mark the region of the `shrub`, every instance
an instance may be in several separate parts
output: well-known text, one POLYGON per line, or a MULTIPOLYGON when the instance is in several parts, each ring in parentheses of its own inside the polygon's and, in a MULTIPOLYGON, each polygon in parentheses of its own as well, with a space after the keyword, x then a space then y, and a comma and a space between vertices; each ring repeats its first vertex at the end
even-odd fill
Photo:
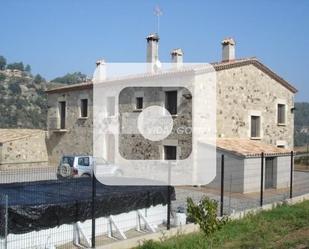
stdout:
POLYGON ((226 216, 220 219, 217 216, 217 211, 218 203, 214 200, 212 200, 207 197, 203 197, 199 202, 198 204, 195 204, 191 198, 187 198, 187 204, 188 218, 192 220, 193 220, 193 222, 198 224, 205 235, 208 236, 212 234, 216 231, 220 229, 223 225, 227 223, 228 220, 226 216))
POLYGON ((9 88, 9 89, 12 93, 17 95, 21 94, 21 89, 18 82, 13 82, 15 83, 11 83, 8 88, 9 88))
POLYGON ((6 76, 4 74, 0 73, 0 81, 4 81, 6 78, 6 76))

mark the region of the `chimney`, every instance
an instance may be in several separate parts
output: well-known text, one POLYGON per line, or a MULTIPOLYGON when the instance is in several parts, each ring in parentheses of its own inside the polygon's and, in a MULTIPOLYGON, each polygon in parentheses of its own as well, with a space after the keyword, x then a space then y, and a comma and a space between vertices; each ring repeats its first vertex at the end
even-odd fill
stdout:
POLYGON ((159 38, 158 34, 154 33, 152 33, 146 37, 147 43, 147 56, 146 61, 149 65, 149 69, 152 73, 155 69, 156 66, 157 68, 157 63, 159 63, 158 52, 158 48, 159 38))
POLYGON ((222 44, 222 60, 223 62, 227 62, 230 61, 235 60, 235 42, 233 38, 227 38, 223 40, 221 44, 222 44))
POLYGON ((182 49, 178 48, 176 49, 174 49, 171 51, 172 63, 174 63, 175 67, 178 68, 182 66, 183 64, 183 53, 182 49))
POLYGON ((93 75, 93 80, 92 80, 94 84, 97 83, 99 83, 105 80, 106 80, 106 64, 104 60, 102 59, 97 61, 96 62, 96 68, 93 75))

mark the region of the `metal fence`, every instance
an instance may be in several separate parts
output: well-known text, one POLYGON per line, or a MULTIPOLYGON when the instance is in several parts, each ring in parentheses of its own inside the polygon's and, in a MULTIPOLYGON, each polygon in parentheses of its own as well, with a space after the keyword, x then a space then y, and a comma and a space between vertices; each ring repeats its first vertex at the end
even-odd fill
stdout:
MULTIPOLYGON (((98 183, 94 177, 89 179, 91 187, 87 189, 89 196, 87 209, 91 216, 83 215, 80 208, 80 200, 73 201, 70 210, 76 212, 75 219, 62 222, 56 220, 65 218, 66 213, 60 204, 57 215, 51 223, 49 228, 39 229, 30 229, 32 224, 25 221, 29 227, 17 234, 10 232, 11 223, 19 222, 9 217, 14 210, 14 194, 18 194, 22 199, 27 197, 21 193, 12 192, 0 195, 0 233, 0 248, 6 249, 17 248, 38 248, 53 249, 57 248, 70 249, 81 245, 87 248, 93 248, 129 238, 160 231, 164 234, 164 231, 176 226, 182 225, 187 222, 187 198, 191 197, 196 203, 205 197, 218 201, 218 216, 226 215, 272 203, 309 193, 309 171, 295 171, 294 166, 294 159, 300 157, 292 152, 285 160, 285 167, 273 169, 280 170, 280 179, 275 179, 272 187, 266 178, 267 169, 266 162, 267 154, 262 154, 255 161, 255 165, 243 166, 244 174, 231 170, 235 162, 229 157, 222 155, 218 161, 216 184, 211 184, 204 186, 189 186, 165 187, 166 198, 161 204, 155 203, 157 196, 149 194, 145 207, 133 209, 129 211, 124 208, 124 212, 114 215, 103 216, 97 214, 103 206, 98 205, 100 194, 98 187, 98 183), (247 190, 245 186, 249 186, 247 190)), ((4 171, 0 171, 0 188, 9 188, 10 184, 19 182, 29 187, 34 183, 47 180, 54 180, 56 197, 60 200, 73 199, 70 195, 77 191, 82 193, 84 191, 78 183, 71 183, 70 192, 65 193, 61 190, 63 182, 56 179, 56 170, 52 167, 42 169, 31 169, 4 171)), ((46 193, 41 188, 31 187, 32 198, 38 201, 45 198, 46 193)), ((107 203, 103 205, 105 209, 112 209, 113 205, 120 209, 124 205, 120 200, 117 204, 111 201, 112 204, 107 203)), ((31 215, 31 209, 24 208, 23 212, 31 215)), ((125 204, 125 198, 130 198, 124 194, 123 199, 125 204)), ((43 218, 41 223, 48 222, 43 218)), ((42 209, 49 208, 43 205, 42 209)))

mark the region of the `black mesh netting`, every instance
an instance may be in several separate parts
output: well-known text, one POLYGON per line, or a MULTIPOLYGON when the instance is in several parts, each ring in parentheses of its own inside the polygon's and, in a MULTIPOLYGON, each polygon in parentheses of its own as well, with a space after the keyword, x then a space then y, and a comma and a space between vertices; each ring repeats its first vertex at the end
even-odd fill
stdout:
MULTIPOLYGON (((0 196, 8 195, 8 233, 19 234, 44 229, 51 228, 65 224, 71 224, 80 221, 84 221, 92 218, 92 178, 73 178, 75 179, 39 181, 37 182, 0 184, 0 196)), ((168 190, 167 186, 108 186, 96 181, 95 210, 95 218, 123 213, 160 204, 167 204, 168 200, 168 190)), ((5 209, 4 201, 0 201, 0 236, 4 236, 4 225, 5 221, 4 217, 5 209)), ((174 188, 170 188, 171 200, 175 199, 175 193, 174 188)))

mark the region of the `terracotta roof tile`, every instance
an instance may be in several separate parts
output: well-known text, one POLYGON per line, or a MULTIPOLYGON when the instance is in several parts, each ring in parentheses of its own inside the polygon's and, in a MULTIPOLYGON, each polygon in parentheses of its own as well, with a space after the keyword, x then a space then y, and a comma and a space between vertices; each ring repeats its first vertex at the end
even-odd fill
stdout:
POLYGON ((279 148, 273 145, 267 144, 260 141, 253 140, 249 139, 237 138, 219 138, 218 137, 216 147, 217 145, 217 149, 231 153, 239 156, 246 157, 260 157, 262 152, 267 156, 288 155, 292 152, 291 151, 287 149, 283 148, 279 148))

